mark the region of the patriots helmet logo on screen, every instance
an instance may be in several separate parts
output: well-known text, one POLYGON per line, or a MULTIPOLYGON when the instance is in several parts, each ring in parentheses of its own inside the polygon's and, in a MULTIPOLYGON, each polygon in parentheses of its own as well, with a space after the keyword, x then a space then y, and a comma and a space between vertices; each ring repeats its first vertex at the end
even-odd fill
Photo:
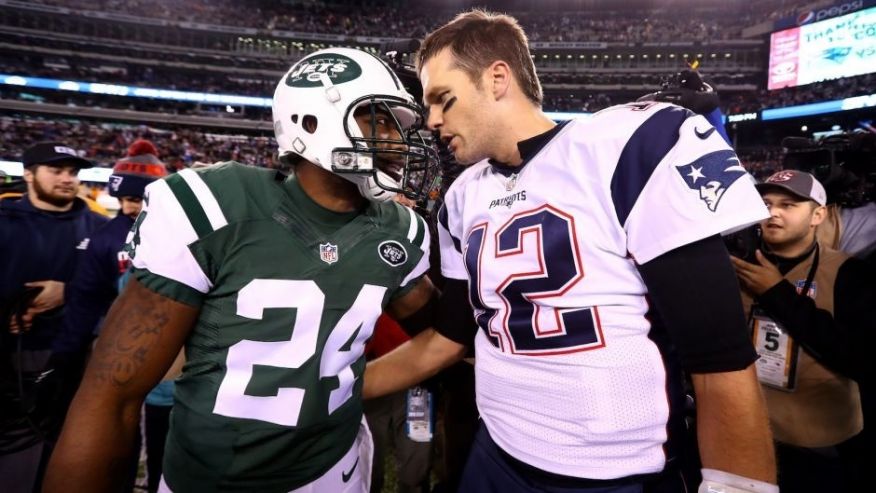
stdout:
POLYGON ((710 211, 715 212, 721 199, 728 188, 739 178, 747 173, 739 161, 735 153, 729 150, 723 150, 704 155, 692 163, 675 167, 690 189, 699 191, 699 197, 706 205, 710 211))

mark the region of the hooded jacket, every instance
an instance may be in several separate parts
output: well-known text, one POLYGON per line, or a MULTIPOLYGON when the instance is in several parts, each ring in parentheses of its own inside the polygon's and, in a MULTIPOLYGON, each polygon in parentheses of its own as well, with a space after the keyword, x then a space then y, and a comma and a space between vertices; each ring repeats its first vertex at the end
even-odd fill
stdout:
MULTIPOLYGON (((76 197, 72 209, 62 212, 46 211, 35 207, 25 194, 20 200, 0 200, 0 307, 5 308, 23 292, 25 282, 52 280, 67 283, 72 279, 81 253, 87 248, 91 233, 107 222, 107 218, 90 210, 85 201, 76 197)), ((22 348, 34 350, 50 348, 52 339, 60 328, 62 321, 62 310, 53 310, 36 317, 31 330, 21 336, 22 348)), ((9 334, 7 327, 8 320, 0 320, 0 351, 10 351, 14 346, 16 336, 9 334)))
POLYGON ((129 266, 130 262, 124 249, 125 241, 135 219, 120 213, 106 224, 100 227, 92 233, 87 249, 81 254, 75 274, 65 290, 66 299, 63 329, 53 341, 53 352, 64 353, 75 353, 83 351, 91 341, 101 321, 119 292, 119 279, 129 266))

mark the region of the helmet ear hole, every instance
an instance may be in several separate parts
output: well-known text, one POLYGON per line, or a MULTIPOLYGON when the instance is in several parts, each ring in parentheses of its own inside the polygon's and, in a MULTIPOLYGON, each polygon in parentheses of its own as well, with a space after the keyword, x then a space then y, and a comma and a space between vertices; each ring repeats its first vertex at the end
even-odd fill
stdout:
POLYGON ((291 116, 291 120, 293 124, 297 124, 299 119, 298 114, 294 114, 292 115, 291 116))
POLYGON ((313 134, 316 130, 318 125, 318 120, 316 116, 312 115, 305 115, 302 120, 302 126, 306 132, 313 134))

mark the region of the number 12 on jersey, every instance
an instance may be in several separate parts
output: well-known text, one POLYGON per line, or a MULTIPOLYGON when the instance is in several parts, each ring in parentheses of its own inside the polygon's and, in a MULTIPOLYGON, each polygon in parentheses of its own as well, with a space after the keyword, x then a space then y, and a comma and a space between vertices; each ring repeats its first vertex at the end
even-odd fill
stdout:
MULTIPOLYGON (((290 340, 274 342, 243 340, 229 347, 226 364, 227 371, 217 393, 214 413, 231 417, 260 420, 286 426, 297 426, 306 391, 306 388, 280 387, 275 396, 252 396, 244 393, 253 375, 253 367, 259 365, 295 369, 306 363, 318 350, 319 331, 322 321, 325 295, 313 280, 295 280, 254 279, 238 292, 237 315, 260 321, 266 308, 296 308, 296 314, 290 340)), ((319 363, 319 378, 339 377, 339 387, 330 392, 327 414, 332 413, 351 398, 356 377, 351 367, 363 354, 365 342, 370 338, 376 321, 382 310, 381 302, 387 288, 365 284, 353 304, 333 328, 321 352, 319 363), (344 347, 358 330, 356 337, 349 347, 344 347)))
POLYGON ((565 300, 571 299, 570 292, 585 276, 576 238, 574 217, 550 205, 544 205, 533 210, 518 213, 495 231, 490 231, 490 223, 484 223, 473 227, 467 238, 464 258, 470 281, 470 300, 475 309, 476 321, 493 345, 508 353, 535 355, 564 354, 603 347, 604 343, 598 321, 596 307, 560 307, 565 300), (489 265, 491 270, 504 272, 509 275, 496 285, 485 285, 481 275, 484 265, 489 265), (495 308, 489 307, 485 302, 494 292, 503 304, 495 308), (494 235, 492 243, 487 240, 490 234, 494 235))

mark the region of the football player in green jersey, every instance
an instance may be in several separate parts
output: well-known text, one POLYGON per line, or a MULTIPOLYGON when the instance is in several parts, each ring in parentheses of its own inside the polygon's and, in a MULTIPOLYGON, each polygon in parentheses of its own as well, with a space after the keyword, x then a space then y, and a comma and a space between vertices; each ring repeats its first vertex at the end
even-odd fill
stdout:
POLYGON ((292 177, 231 162, 199 170, 184 170, 147 188, 145 207, 128 238, 134 277, 111 309, 49 467, 44 491, 112 491, 130 453, 144 395, 158 382, 183 345, 188 359, 177 385, 160 491, 366 492, 370 475, 370 437, 362 421, 361 397, 364 347, 381 312, 385 310, 413 331, 429 324, 437 293, 426 275, 430 234, 421 217, 390 199, 401 193, 415 198, 430 182, 438 161, 432 148, 418 136, 422 112, 387 65, 367 52, 339 48, 315 52, 295 64, 278 84, 273 103, 274 125, 281 155, 295 166, 292 177))

